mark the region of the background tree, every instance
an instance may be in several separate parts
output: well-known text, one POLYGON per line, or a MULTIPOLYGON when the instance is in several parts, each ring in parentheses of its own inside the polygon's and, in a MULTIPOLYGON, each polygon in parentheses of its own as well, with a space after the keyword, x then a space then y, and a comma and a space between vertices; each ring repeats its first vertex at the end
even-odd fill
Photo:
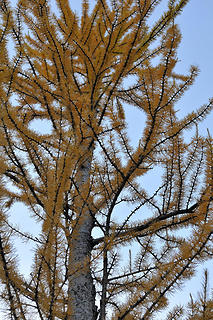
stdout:
POLYGON ((212 294, 210 298, 209 295, 208 289, 209 285, 208 274, 207 268, 204 272, 204 277, 202 285, 202 290, 198 295, 197 300, 196 298, 195 302, 191 294, 190 296, 191 300, 188 305, 188 320, 195 319, 193 320, 200 319, 207 320, 213 318, 213 296, 212 294))
POLYGON ((147 22, 149 16, 160 1, 138 0, 112 1, 110 5, 105 1, 99 0, 90 14, 88 2, 83 0, 81 19, 72 11, 68 0, 56 0, 59 12, 56 17, 51 1, 39 0, 19 0, 16 9, 11 10, 8 1, 0 1, 1 17, 0 41, 1 45, 0 65, 1 123, 1 158, 0 273, 2 288, 0 296, 7 306, 8 316, 13 319, 28 319, 33 316, 39 319, 130 319, 151 319, 156 312, 167 306, 167 294, 193 275, 196 264, 208 258, 211 254, 213 181, 212 137, 202 138, 197 131, 189 143, 184 142, 183 134, 206 117, 212 108, 212 101, 182 119, 178 119, 174 105, 192 83, 198 71, 192 66, 189 75, 181 75, 174 72, 177 61, 176 51, 180 40, 180 33, 174 20, 188 1, 169 1, 167 11, 150 27, 147 22), (8 222, 8 212, 14 202, 23 202, 41 227, 39 238, 16 228, 8 222), (35 243, 35 254, 30 277, 26 279, 19 271, 12 241, 13 234, 35 243), (125 110, 125 104, 138 108, 146 119, 137 147, 133 148, 129 142, 125 110), (34 119, 41 119, 51 122, 51 134, 41 134, 31 127, 34 119), (161 174, 158 188, 153 192, 145 180, 156 167, 161 174), (13 59, 9 59, 7 45, 8 39, 14 39, 16 52, 13 59), (152 62, 158 56, 157 65, 152 62))
POLYGON ((190 294, 190 302, 188 303, 187 310, 186 310, 181 306, 175 306, 173 310, 168 314, 167 320, 175 320, 182 319, 184 314, 185 315, 187 316, 183 319, 190 320, 208 320, 213 318, 213 295, 209 296, 209 282, 208 271, 206 268, 204 271, 204 277, 202 285, 202 289, 198 294, 197 298, 193 300, 192 294, 190 294))

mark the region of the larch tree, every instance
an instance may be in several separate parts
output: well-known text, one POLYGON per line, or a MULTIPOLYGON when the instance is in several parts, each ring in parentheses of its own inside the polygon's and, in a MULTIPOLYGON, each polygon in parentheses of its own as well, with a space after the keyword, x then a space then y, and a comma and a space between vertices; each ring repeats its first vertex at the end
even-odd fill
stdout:
POLYGON ((1 19, 0 40, 0 118, 1 178, 0 193, 1 197, 0 220, 0 273, 1 285, 0 298, 10 319, 72 320, 137 319, 150 319, 168 305, 168 295, 193 275, 196 265, 209 258, 212 252, 213 146, 210 133, 206 138, 199 135, 198 124, 212 111, 212 101, 181 119, 177 116, 175 106, 184 93, 192 84, 197 74, 197 68, 192 66, 188 75, 176 73, 177 49, 181 36, 175 18, 187 4, 186 0, 169 0, 167 9, 156 22, 150 23, 149 17, 161 0, 120 0, 114 1, 98 0, 91 11, 87 0, 82 2, 82 15, 78 18, 72 9, 72 1, 56 0, 57 12, 52 0, 19 0, 15 8, 6 0, 0 0, 1 19), (34 258, 30 275, 26 277, 18 267, 17 254, 12 243, 15 236, 34 244, 34 258), (21 202, 26 206, 32 217, 41 228, 38 237, 33 236, 30 225, 28 231, 15 227, 12 222, 13 204, 21 202), (125 117, 127 105, 140 110, 142 120, 141 137, 136 146, 132 146, 128 134, 128 121, 125 117), (51 124, 51 130, 44 135, 31 125, 39 119, 51 124), (184 140, 185 131, 193 127, 197 128, 189 143, 184 140), (10 40, 14 42, 13 58, 8 51, 10 40), (153 178, 158 181, 158 187, 153 191, 151 187, 153 178))

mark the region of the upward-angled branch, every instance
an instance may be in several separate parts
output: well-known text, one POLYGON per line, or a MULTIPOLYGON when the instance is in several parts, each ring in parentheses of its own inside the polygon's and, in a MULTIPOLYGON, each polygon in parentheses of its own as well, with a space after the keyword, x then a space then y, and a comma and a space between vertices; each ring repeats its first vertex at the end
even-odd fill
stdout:
POLYGON ((195 265, 212 256, 211 236, 212 232, 213 167, 212 158, 212 137, 201 137, 198 133, 198 125, 212 110, 213 100, 181 119, 177 118, 176 103, 193 83, 198 71, 193 65, 188 75, 176 74, 177 50, 181 37, 175 18, 187 4, 186 0, 168 1, 168 8, 155 20, 152 14, 161 1, 156 0, 96 1, 91 11, 88 0, 82 0, 82 13, 80 17, 72 10, 72 3, 68 0, 46 1, 19 0, 15 9, 8 0, 2 0, 0 4, 0 162, 0 279, 1 285, 0 298, 6 306, 6 317, 27 320, 33 317, 41 319, 81 320, 150 319, 168 305, 167 294, 193 275, 195 265), (34 252, 30 274, 19 274, 17 263, 14 236, 27 243, 25 247, 34 252), (133 143, 129 137, 130 118, 127 112, 127 103, 134 117, 136 107, 138 112, 134 120, 141 123, 141 137, 133 143), (195 125, 196 131, 190 142, 185 141, 184 132, 195 125), (23 216, 28 215, 29 227, 21 219, 18 223, 20 203, 23 216), (14 43, 14 48, 10 50, 10 43, 14 43))

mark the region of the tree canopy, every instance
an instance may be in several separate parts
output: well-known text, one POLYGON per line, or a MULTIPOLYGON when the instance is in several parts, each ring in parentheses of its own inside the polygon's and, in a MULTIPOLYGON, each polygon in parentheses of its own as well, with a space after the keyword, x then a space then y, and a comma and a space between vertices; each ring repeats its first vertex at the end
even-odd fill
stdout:
MULTIPOLYGON (((93 320, 150 319, 168 305, 168 295, 193 275, 196 265, 212 256, 213 144, 211 134, 203 138, 199 133, 199 123, 211 112, 213 104, 212 100, 180 119, 177 115, 176 105, 184 93, 192 85, 198 71, 193 65, 187 75, 176 73, 177 49, 182 36, 174 20, 188 2, 183 0, 169 0, 167 10, 152 24, 149 19, 153 11, 161 2, 156 0, 121 0, 115 1, 97 0, 93 9, 89 11, 89 1, 82 1, 82 13, 80 17, 72 10, 72 2, 67 0, 56 0, 57 10, 51 0, 19 0, 15 8, 6 0, 0 0, 1 21, 0 34, 0 160, 0 278, 1 284, 0 299, 4 305, 8 318, 26 320, 35 317, 42 320, 93 320), (18 259, 13 244, 14 235, 34 244, 34 258, 30 275, 26 277, 18 267, 18 259), (14 226, 9 216, 15 203, 23 203, 28 209, 32 218, 40 227, 40 234, 36 238, 31 232, 31 225, 27 232, 14 226), (146 123, 141 126, 141 137, 136 146, 132 146, 128 134, 127 105, 138 109, 146 123), (32 125, 38 119, 51 124, 51 132, 43 134, 32 125), (185 131, 195 126, 195 134, 188 143, 184 138, 185 131), (8 44, 11 40, 15 45, 13 57, 9 54, 8 44), (152 191, 152 179, 158 180, 158 187, 152 191)), ((177 309, 169 314, 167 319, 177 319, 177 309)))

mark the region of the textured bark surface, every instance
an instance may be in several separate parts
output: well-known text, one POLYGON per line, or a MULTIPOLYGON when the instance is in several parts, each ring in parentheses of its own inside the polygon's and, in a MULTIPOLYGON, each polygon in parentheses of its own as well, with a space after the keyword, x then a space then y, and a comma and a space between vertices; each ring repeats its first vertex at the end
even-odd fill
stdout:
MULTIPOLYGON (((69 263, 68 267, 69 271, 68 306, 68 320, 96 320, 95 291, 95 287, 93 283, 90 266, 92 243, 91 235, 93 224, 93 218, 85 205, 82 195, 85 190, 85 186, 89 181, 92 157, 91 152, 84 152, 87 154, 86 159, 80 167, 78 171, 77 187, 79 194, 77 198, 76 208, 79 208, 76 218, 76 223, 73 228, 70 246, 69 263)), ((83 151, 86 149, 82 146, 83 151)))
POLYGON ((69 268, 71 272, 69 279, 69 309, 71 313, 68 319, 71 320, 90 320, 88 319, 95 320, 96 318, 95 295, 95 289, 93 283, 89 262, 91 249, 91 239, 92 219, 89 214, 83 217, 78 229, 75 233, 75 238, 72 242, 71 247, 69 261, 69 268))

